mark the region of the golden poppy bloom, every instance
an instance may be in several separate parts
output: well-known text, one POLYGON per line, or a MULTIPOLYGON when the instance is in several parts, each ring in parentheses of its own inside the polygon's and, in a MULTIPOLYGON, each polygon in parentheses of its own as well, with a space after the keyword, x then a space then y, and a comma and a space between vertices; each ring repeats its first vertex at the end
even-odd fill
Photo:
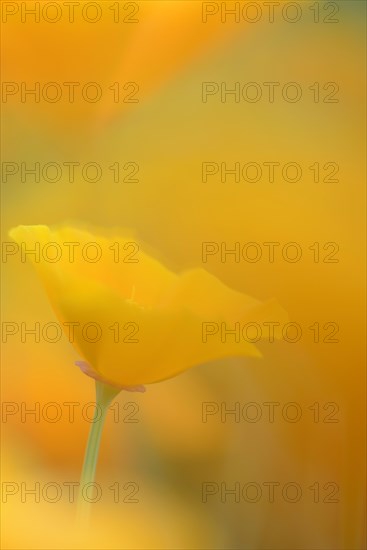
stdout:
POLYGON ((120 388, 142 391, 141 385, 157 382, 174 376, 196 365, 230 356, 262 356, 256 346, 246 338, 236 338, 232 332, 235 324, 258 323, 265 321, 284 322, 287 316, 274 300, 263 303, 229 288, 203 269, 192 269, 177 275, 142 250, 138 242, 127 237, 106 237, 68 226, 52 229, 46 226, 18 226, 10 231, 10 235, 18 244, 23 261, 30 256, 44 285, 55 312, 69 340, 77 349, 84 360, 77 363, 85 373, 96 379, 120 388))

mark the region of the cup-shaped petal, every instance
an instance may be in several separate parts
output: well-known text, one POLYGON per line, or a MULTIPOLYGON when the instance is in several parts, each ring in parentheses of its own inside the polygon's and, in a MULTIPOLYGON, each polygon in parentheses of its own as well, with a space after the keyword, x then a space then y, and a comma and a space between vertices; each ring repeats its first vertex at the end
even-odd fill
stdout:
POLYGON ((69 339, 99 378, 118 386, 138 386, 172 377, 196 365, 229 356, 261 356, 255 345, 246 339, 231 338, 226 341, 219 337, 213 338, 203 337, 203 327, 210 325, 212 333, 217 333, 223 323, 258 322, 262 319, 273 321, 285 320, 285 313, 275 302, 262 303, 239 292, 230 289, 203 269, 194 269, 178 275, 170 271, 159 262, 142 251, 140 245, 129 237, 114 236, 107 238, 69 227, 52 230, 45 226, 19 226, 10 232, 11 237, 21 246, 39 251, 31 257, 47 291, 51 303, 69 339))

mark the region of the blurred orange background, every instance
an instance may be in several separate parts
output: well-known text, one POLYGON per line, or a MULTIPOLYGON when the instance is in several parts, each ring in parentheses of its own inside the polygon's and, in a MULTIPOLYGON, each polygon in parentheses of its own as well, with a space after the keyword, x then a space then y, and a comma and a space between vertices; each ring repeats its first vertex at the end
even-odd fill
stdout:
MULTIPOLYGON (((64 176, 57 182, 21 180, 19 172, 2 183, 2 236, 7 243, 9 229, 19 224, 58 224, 68 220, 104 227, 128 226, 174 270, 203 266, 229 286, 262 300, 275 297, 304 331, 299 343, 261 344, 264 359, 238 359, 197 367, 172 380, 149 386, 146 394, 121 394, 118 398, 119 421, 109 412, 96 476, 106 496, 95 506, 90 537, 77 541, 73 529, 74 508, 64 496, 58 503, 22 501, 19 493, 3 501, 3 547, 8 549, 93 548, 160 549, 191 548, 358 550, 364 548, 365 380, 365 209, 365 26, 365 3, 356 1, 336 1, 338 24, 323 23, 331 8, 320 1, 321 23, 314 22, 311 2, 301 2, 302 18, 293 24, 283 19, 280 5, 273 24, 267 21, 264 3, 258 1, 263 17, 257 22, 220 20, 220 11, 202 22, 202 1, 120 3, 121 18, 138 5, 137 23, 113 22, 112 2, 100 2, 101 20, 92 24, 81 18, 81 3, 71 24, 64 13, 60 22, 21 20, 21 10, 2 23, 2 83, 97 82, 103 89, 103 100, 89 104, 78 93, 76 102, 21 101, 20 93, 9 96, 2 106, 2 162, 33 163, 97 162, 102 166, 103 178, 95 183, 84 180, 78 167, 74 183, 64 176), (203 162, 233 163, 297 162, 304 172, 299 182, 290 183, 277 176, 274 182, 220 181, 219 175, 201 182, 203 162), (269 82, 298 82, 304 93, 299 103, 286 102, 278 91, 274 102, 221 101, 219 94, 202 103, 202 83, 269 82), (223 261, 217 254, 202 265, 202 243, 269 242, 298 243, 304 253, 299 263, 286 262, 279 252, 273 262, 223 261), (296 482, 302 487, 303 498, 292 504, 279 497, 271 504, 264 495, 258 503, 222 501, 217 493, 202 503, 202 483, 233 483, 296 482), (202 406, 211 401, 230 408, 252 402, 260 404, 264 417, 257 422, 235 421, 230 415, 223 423, 219 413, 202 422, 202 406), (267 402, 298 403, 303 413, 299 423, 287 422, 279 412, 271 424, 265 415, 267 402), (109 168, 114 162, 139 164, 139 183, 114 182, 109 168), (330 321, 339 325, 338 343, 314 343, 309 327, 317 322, 322 327, 330 321), (115 82, 139 84, 138 103, 115 103, 110 88, 115 82), (338 103, 314 102, 308 87, 333 81, 339 85, 338 103), (113 502, 110 484, 137 482, 139 503, 113 502), (339 244, 338 263, 314 262, 309 246, 331 242, 339 244), (310 165, 337 162, 339 183, 314 182, 310 165), (337 484, 338 503, 314 502, 311 484, 337 484), (125 404, 134 402, 138 423, 127 423, 125 404), (325 422, 328 402, 337 404, 337 422, 325 422), (321 422, 314 422, 314 403, 320 405, 321 422)), ((2 420, 2 482, 22 484, 78 481, 89 425, 79 412, 83 405, 94 400, 93 383, 72 364, 79 357, 65 338, 56 343, 25 341, 15 334, 3 345, 2 401, 32 407, 52 402, 62 405, 63 417, 54 423, 15 413, 2 420), (74 423, 69 420, 64 402, 79 402, 74 423)), ((47 323, 56 319, 33 269, 16 255, 3 259, 2 322, 47 323)))

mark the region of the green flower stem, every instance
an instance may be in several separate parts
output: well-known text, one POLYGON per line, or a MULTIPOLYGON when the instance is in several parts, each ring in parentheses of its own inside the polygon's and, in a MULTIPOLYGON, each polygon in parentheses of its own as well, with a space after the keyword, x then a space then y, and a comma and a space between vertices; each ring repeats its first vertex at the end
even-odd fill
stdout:
POLYGON ((77 520, 77 526, 82 531, 86 530, 88 526, 90 513, 90 503, 84 498, 83 491, 86 484, 94 482, 97 463, 102 432, 108 408, 111 402, 118 394, 121 390, 96 380, 96 406, 94 416, 90 430, 85 454, 83 467, 80 482, 78 499, 77 520))

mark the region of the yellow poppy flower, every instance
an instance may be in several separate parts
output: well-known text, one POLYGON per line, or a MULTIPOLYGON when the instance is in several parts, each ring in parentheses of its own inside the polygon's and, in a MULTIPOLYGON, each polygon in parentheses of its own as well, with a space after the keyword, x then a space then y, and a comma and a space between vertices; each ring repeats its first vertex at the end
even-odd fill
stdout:
POLYGON ((229 288, 203 269, 192 269, 176 275, 142 250, 140 244, 128 237, 95 235, 87 231, 67 226, 54 229, 42 225, 32 226, 18 226, 10 231, 10 236, 17 243, 22 260, 32 259, 58 318, 67 336, 83 358, 78 364, 89 376, 120 388, 142 391, 141 385, 157 382, 174 376, 196 365, 230 356, 262 356, 256 346, 241 334, 239 339, 233 332, 235 324, 238 328, 246 323, 285 322, 286 314, 273 300, 263 303, 229 288))

